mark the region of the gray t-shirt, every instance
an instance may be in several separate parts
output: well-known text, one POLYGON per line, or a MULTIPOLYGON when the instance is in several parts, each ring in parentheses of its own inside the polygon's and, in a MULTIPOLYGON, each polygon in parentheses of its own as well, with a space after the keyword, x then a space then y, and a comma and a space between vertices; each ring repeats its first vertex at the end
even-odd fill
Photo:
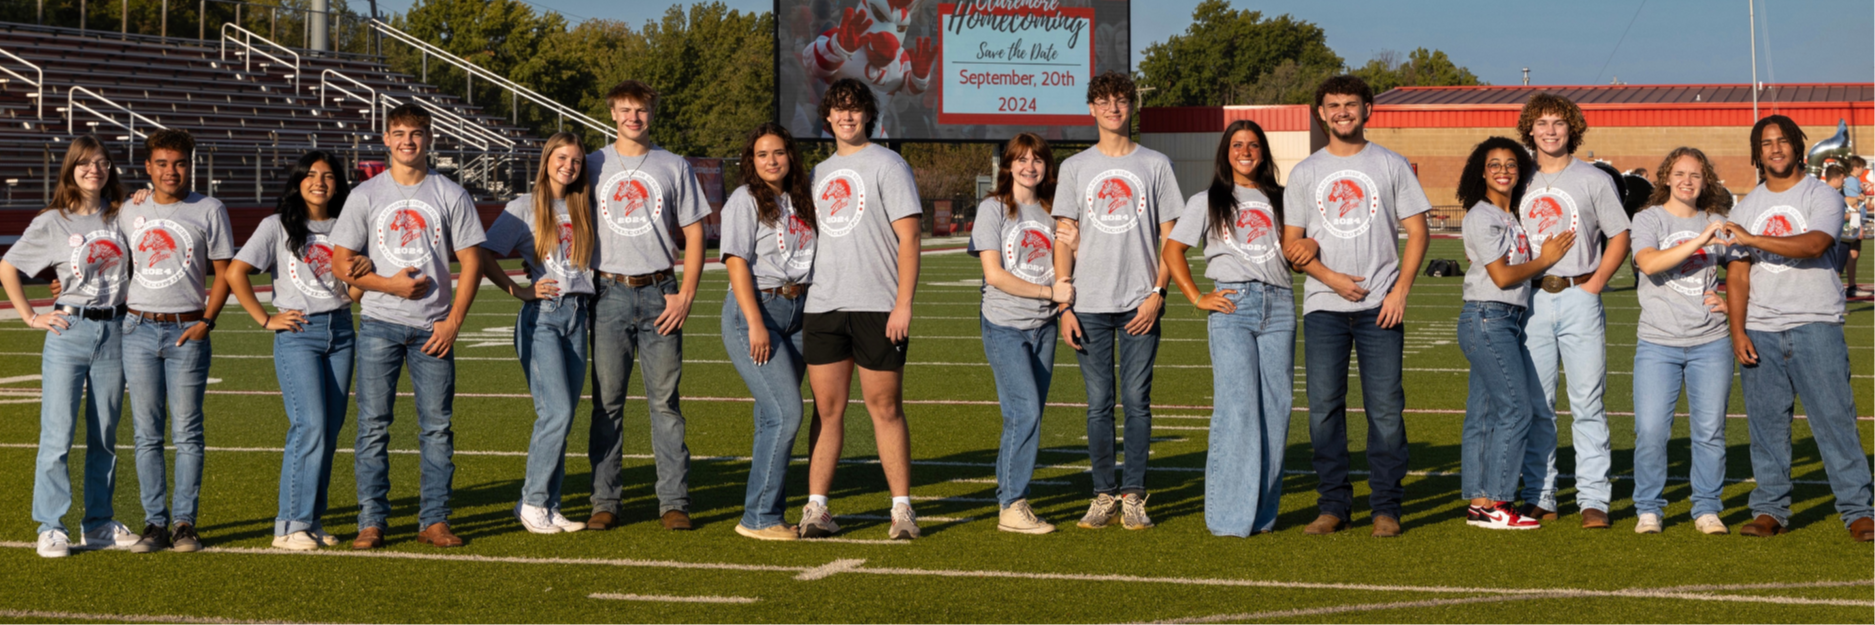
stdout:
POLYGON ((1520 210, 1521 220, 1533 247, 1539 247, 1551 236, 1570 230, 1577 231, 1577 242, 1561 260, 1546 271, 1545 275, 1571 277, 1596 272, 1602 259, 1602 249, 1596 233, 1611 238, 1629 229, 1629 219, 1616 192, 1612 178, 1608 174, 1581 160, 1572 159, 1571 163, 1554 176, 1535 170, 1528 181, 1520 210))
POLYGON ((777 288, 789 282, 807 284, 813 282, 816 248, 816 232, 795 214, 791 198, 787 193, 776 193, 775 202, 780 215, 775 224, 763 223, 759 216, 759 207, 746 185, 735 190, 722 209, 720 251, 722 257, 737 256, 749 263, 758 289, 777 288))
POLYGON ((351 302, 347 286, 333 274, 331 264, 333 250, 330 236, 338 219, 306 222, 309 232, 302 253, 289 248, 289 241, 278 215, 266 217, 238 253, 235 259, 273 275, 272 304, 278 310, 295 310, 305 314, 317 314, 350 307, 351 302))
MULTIPOLYGON (((1019 205, 1016 218, 1009 218, 1006 206, 993 197, 980 202, 967 251, 974 256, 987 252, 999 260, 1000 266, 1021 280, 1038 285, 1052 285, 1054 281, 1053 249, 1054 219, 1038 204, 1019 205)), ((985 282, 982 288, 981 312, 985 319, 995 325, 1019 329, 1032 329, 1043 325, 1053 316, 1054 304, 1048 300, 1015 296, 985 282)))
POLYGON ((1462 224, 1462 233, 1465 251, 1469 262, 1462 288, 1464 301, 1501 302, 1521 306, 1529 306, 1530 290, 1529 281, 1522 281, 1507 289, 1501 289, 1489 275, 1487 265, 1503 258, 1509 266, 1530 262, 1532 255, 1529 239, 1518 221, 1507 211, 1488 202, 1479 202, 1466 211, 1462 224))
POLYGON ((1358 284, 1369 292, 1363 300, 1354 303, 1343 298, 1326 285, 1312 277, 1305 279, 1303 313, 1319 311, 1354 312, 1378 308, 1399 278, 1399 221, 1429 211, 1431 206, 1407 159, 1370 141, 1360 152, 1348 157, 1337 156, 1324 149, 1310 155, 1292 169, 1284 193, 1285 226, 1300 226, 1319 246, 1318 261, 1330 270, 1365 279, 1358 284))
POLYGON ((559 241, 550 258, 543 263, 534 261, 536 233, 540 231, 534 222, 534 207, 532 194, 522 194, 510 202, 489 227, 486 232, 486 239, 480 246, 499 255, 518 253, 523 257, 527 275, 531 282, 547 278, 555 280, 562 294, 595 294, 591 267, 580 269, 568 260, 574 236, 570 215, 564 200, 553 200, 552 204, 556 223, 553 229, 559 241))
POLYGON ((1234 235, 1229 229, 1210 223, 1208 190, 1191 196, 1169 238, 1188 246, 1202 248, 1207 265, 1204 275, 1215 282, 1238 282, 1255 281, 1285 287, 1292 286, 1289 267, 1281 253, 1282 223, 1264 193, 1257 189, 1234 187, 1234 235))
POLYGON ((612 144, 587 155, 586 171, 594 182, 593 200, 597 210, 598 237, 596 269, 609 273, 631 276, 649 274, 672 268, 679 246, 674 233, 707 217, 711 210, 693 170, 684 158, 659 148, 637 157, 622 157, 612 144))
MULTIPOLYGON (((1678 267, 1658 274, 1642 276, 1636 288, 1641 311, 1637 337, 1650 343, 1674 347, 1691 347, 1727 337, 1729 332, 1725 314, 1712 312, 1704 302, 1704 293, 1716 290, 1718 267, 1725 255, 1727 246, 1716 240, 1696 251, 1678 267)), ((1701 211, 1689 218, 1676 217, 1663 206, 1652 206, 1634 215, 1629 231, 1633 250, 1637 252, 1644 249, 1666 250, 1698 237, 1710 223, 1723 221, 1722 217, 1701 211)))
POLYGON ((57 210, 48 210, 36 215, 3 259, 28 276, 37 274, 52 266, 63 289, 57 304, 93 308, 113 307, 125 303, 128 275, 128 244, 116 221, 105 221, 99 213, 67 217, 57 210))
POLYGON ((227 210, 220 201, 197 193, 191 193, 177 203, 162 206, 151 199, 139 204, 124 204, 118 215, 119 229, 128 234, 132 253, 131 283, 127 295, 127 306, 138 311, 160 313, 182 313, 204 310, 210 261, 231 259, 234 255, 227 210))
MULTIPOLYGON (((1794 259, 1744 246, 1734 246, 1734 258, 1749 258, 1752 262, 1746 328, 1753 331, 1780 332, 1808 323, 1844 323, 1845 302, 1842 284, 1835 269, 1835 255, 1842 252, 1832 244, 1820 257, 1808 259, 1794 259)), ((1789 236, 1815 231, 1835 235, 1841 229, 1844 216, 1844 200, 1840 194, 1815 178, 1805 177, 1794 186, 1780 193, 1771 192, 1762 183, 1741 200, 1730 213, 1729 221, 1740 224, 1756 235, 1789 236)))
POLYGON ((1091 147, 1065 159, 1061 164, 1052 211, 1054 216, 1078 221, 1079 245, 1074 262, 1075 312, 1116 313, 1136 311, 1155 286, 1160 246, 1160 224, 1177 220, 1184 202, 1169 159, 1161 153, 1139 145, 1130 153, 1115 159, 1091 147))
POLYGON ((856 153, 844 156, 837 154, 816 165, 813 171, 813 196, 816 206, 818 235, 814 278, 818 286, 809 292, 805 313, 822 313, 831 311, 892 312, 898 291, 898 238, 891 224, 900 219, 923 214, 912 170, 899 154, 877 144, 869 144, 856 153))
POLYGON ((373 319, 423 329, 448 316, 452 303, 450 251, 476 247, 486 239, 470 196, 463 188, 432 170, 417 186, 400 186, 388 172, 371 178, 352 190, 331 236, 332 244, 369 256, 377 276, 393 276, 407 267, 416 267, 416 275, 427 277, 433 282, 425 296, 414 301, 382 292, 366 291, 361 303, 362 314, 373 319))

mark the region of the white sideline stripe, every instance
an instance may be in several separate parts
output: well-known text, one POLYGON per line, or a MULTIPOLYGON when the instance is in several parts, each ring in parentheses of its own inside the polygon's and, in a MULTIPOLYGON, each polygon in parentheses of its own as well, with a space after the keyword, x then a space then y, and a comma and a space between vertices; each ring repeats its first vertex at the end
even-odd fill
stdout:
MULTIPOLYGON (((998 499, 994 498, 962 497, 918 496, 910 496, 911 500, 916 501, 925 501, 955 503, 1000 503, 998 499)), ((918 517, 922 519, 931 517, 918 517)))
POLYGON ((0 618, 28 620, 69 620, 115 622, 232 624, 237 623, 292 623, 293 621, 259 620, 170 615, 108 614, 53 611, 0 609, 0 618))
POLYGON ((822 543, 860 544, 873 545, 907 545, 912 544, 911 541, 884 539, 859 539, 847 538, 828 537, 824 538, 798 538, 795 542, 822 543))
POLYGON ((825 565, 804 570, 793 578, 799 581, 812 581, 822 579, 841 572, 847 572, 855 570, 864 563, 865 559, 838 559, 825 565))
MULTIPOLYGON (((997 480, 992 478, 957 478, 949 481, 953 483, 984 484, 994 485, 998 484, 997 480)), ((1070 484, 1069 482, 1052 480, 1032 480, 1028 483, 1032 485, 1065 486, 1070 484)))
POLYGON ((1424 608, 1451 605, 1515 601, 1561 597, 1561 593, 1542 593, 1540 594, 1483 596, 1454 599, 1442 599, 1347 605, 1245 613, 1239 613, 1159 620, 1148 622, 1155 624, 1182 624, 1250 621, 1272 619, 1293 620, 1293 617, 1380 610, 1424 608))
MULTIPOLYGON (((952 517, 919 515, 915 518, 920 521, 927 521, 939 523, 962 523, 977 520, 972 517, 952 517)), ((882 521, 891 521, 892 517, 887 515, 858 514, 860 515, 834 515, 838 519, 848 519, 882 521)))
POLYGON ((587 596, 592 599, 630 601, 697 603, 734 604, 749 604, 758 602, 760 598, 748 597, 720 596, 685 596, 602 593, 592 593, 587 596))

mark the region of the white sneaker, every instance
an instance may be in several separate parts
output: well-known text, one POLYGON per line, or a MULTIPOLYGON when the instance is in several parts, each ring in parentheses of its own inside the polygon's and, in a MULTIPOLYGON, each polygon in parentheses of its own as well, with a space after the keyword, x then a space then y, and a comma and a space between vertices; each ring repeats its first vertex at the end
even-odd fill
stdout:
POLYGON ((306 531, 310 536, 321 545, 325 547, 330 547, 337 546, 341 540, 337 537, 325 532, 321 526, 316 525, 306 531))
POLYGON ((1081 528, 1093 529, 1104 528, 1110 523, 1112 517, 1120 513, 1120 500, 1108 494, 1098 494, 1093 500, 1087 513, 1077 524, 1081 528))
POLYGON ((68 556, 70 552, 70 540, 67 534, 61 530, 49 530, 39 533, 36 547, 38 555, 44 558, 59 558, 68 556))
POLYGON ((889 538, 895 540, 908 540, 918 538, 921 532, 916 522, 916 516, 910 505, 902 503, 894 504, 891 514, 892 521, 888 534, 889 538))
POLYGON ((140 537, 120 522, 113 520, 83 533, 83 547, 87 549, 126 549, 139 541, 140 537))
POLYGON ((515 509, 515 514, 524 528, 531 533, 540 534, 550 534, 563 532, 560 528, 551 523, 549 513, 546 508, 517 502, 515 509))
POLYGON ((1144 496, 1137 494, 1127 494, 1122 497, 1122 526, 1128 530, 1141 530, 1150 528, 1154 525, 1146 511, 1145 504, 1148 496, 1144 496))
POLYGON ((1729 529, 1721 519, 1715 514, 1708 513, 1695 519, 1695 528, 1703 534, 1712 535, 1720 535, 1729 534, 1729 529))
POLYGON ((548 521, 550 525, 559 528, 560 531, 569 533, 580 531, 587 529, 586 523, 573 521, 564 516, 558 508, 550 508, 548 514, 548 521))
POLYGON ((1634 530, 1638 534, 1659 534, 1662 530, 1662 523, 1660 515, 1656 513, 1643 513, 1639 515, 1639 520, 1634 530))
POLYGON ((310 531, 299 531, 283 536, 276 536, 271 544, 274 548, 293 551, 313 551, 319 549, 321 545, 320 541, 311 535, 310 531))
POLYGON ((1056 527, 1036 516, 1028 502, 1024 499, 1016 501, 1008 507, 1001 510, 999 516, 998 529, 1002 531, 1026 534, 1044 534, 1054 532, 1056 527))
POLYGON ((841 530, 833 518, 827 506, 810 501, 803 509, 802 518, 799 528, 800 536, 804 538, 822 538, 831 536, 841 530))

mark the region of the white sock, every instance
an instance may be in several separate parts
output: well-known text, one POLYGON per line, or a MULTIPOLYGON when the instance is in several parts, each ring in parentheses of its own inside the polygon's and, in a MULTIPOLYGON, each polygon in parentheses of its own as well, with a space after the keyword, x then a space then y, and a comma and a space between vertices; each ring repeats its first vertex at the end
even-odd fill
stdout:
POLYGON ((895 496, 891 498, 893 506, 895 507, 902 504, 910 507, 911 500, 909 496, 899 497, 895 496))
POLYGON ((828 497, 825 495, 821 495, 809 494, 809 504, 819 504, 824 507, 828 506, 828 497))

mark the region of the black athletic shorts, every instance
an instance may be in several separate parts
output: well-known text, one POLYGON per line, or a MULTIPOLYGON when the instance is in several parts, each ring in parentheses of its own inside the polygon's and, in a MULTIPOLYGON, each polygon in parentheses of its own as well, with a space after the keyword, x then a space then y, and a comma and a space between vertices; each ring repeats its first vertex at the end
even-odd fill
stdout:
POLYGON ((890 312, 862 312, 832 311, 824 313, 807 313, 804 318, 803 352, 807 365, 834 364, 850 358, 861 368, 879 371, 899 370, 904 366, 909 341, 894 343, 888 339, 886 330, 890 312))

